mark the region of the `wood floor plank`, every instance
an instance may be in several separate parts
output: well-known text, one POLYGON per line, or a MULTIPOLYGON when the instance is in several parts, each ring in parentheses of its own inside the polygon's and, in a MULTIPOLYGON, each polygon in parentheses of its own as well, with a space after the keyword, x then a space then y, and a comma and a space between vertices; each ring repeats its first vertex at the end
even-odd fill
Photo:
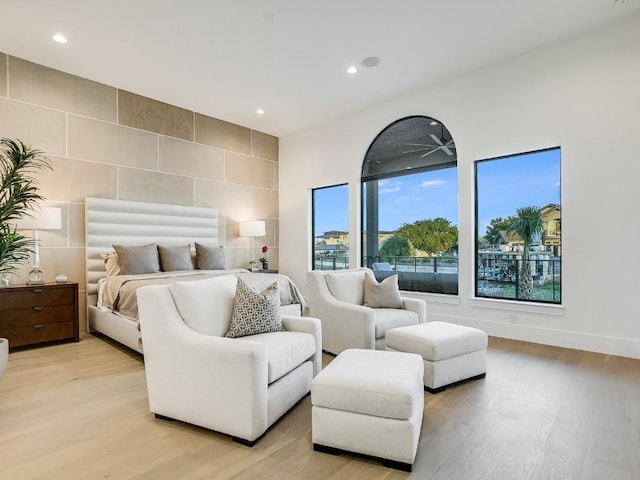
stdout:
MULTIPOLYGON (((352 454, 332 455, 313 451, 311 441, 311 401, 307 395, 252 448, 234 443, 228 436, 183 423, 158 420, 149 412, 142 356, 104 339, 87 335, 79 342, 11 352, 7 370, 0 383, 0 479, 80 480, 106 478, 129 480, 274 479, 283 480, 422 479, 439 480, 510 479, 523 480, 588 479, 638 480, 640 470, 640 361, 631 359, 491 337, 486 378, 457 385, 435 395, 425 393, 425 410, 417 458, 411 474, 387 468, 378 460, 352 454)), ((323 354, 323 364, 331 363, 333 356, 323 354)))

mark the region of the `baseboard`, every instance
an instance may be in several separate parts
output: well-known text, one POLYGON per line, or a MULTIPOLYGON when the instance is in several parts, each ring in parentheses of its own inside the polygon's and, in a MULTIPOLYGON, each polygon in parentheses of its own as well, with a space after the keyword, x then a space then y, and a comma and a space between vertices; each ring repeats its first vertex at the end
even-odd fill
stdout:
MULTIPOLYGON (((438 313, 431 318, 435 319, 482 329, 492 336, 580 350, 611 355, 640 359, 640 340, 598 335, 580 332, 537 327, 529 325, 515 324, 443 314, 438 313)), ((432 320, 428 316, 428 321, 432 320)))

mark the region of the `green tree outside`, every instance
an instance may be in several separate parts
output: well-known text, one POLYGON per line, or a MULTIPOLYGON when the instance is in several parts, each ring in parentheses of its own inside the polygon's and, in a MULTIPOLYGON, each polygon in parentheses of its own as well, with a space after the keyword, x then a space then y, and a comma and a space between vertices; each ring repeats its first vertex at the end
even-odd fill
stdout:
POLYGON ((392 263, 393 261, 393 257, 406 257, 414 255, 414 251, 407 238, 398 235, 394 235, 386 240, 380 248, 379 251, 379 255, 382 259, 392 263))
POLYGON ((484 238, 490 245, 494 245, 498 243, 499 236, 500 230, 508 230, 509 227, 517 217, 513 215, 505 218, 499 217, 492 219, 485 233, 484 238))
POLYGON ((429 255, 437 255, 448 251, 458 243, 458 230, 456 226, 452 225, 450 221, 441 217, 433 219, 419 220, 411 224, 404 223, 397 231, 397 235, 406 238, 414 248, 423 251, 429 255))

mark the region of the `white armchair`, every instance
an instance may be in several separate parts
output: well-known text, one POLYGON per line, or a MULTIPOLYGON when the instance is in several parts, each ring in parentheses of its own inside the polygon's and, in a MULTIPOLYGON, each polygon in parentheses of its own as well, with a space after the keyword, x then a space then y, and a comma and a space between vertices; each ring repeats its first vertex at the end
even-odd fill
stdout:
POLYGON ((228 327, 233 306, 233 287, 211 290, 208 279, 181 283, 194 285, 192 294, 186 286, 178 297, 173 285, 157 285, 140 288, 137 293, 150 409, 158 418, 175 419, 227 434, 240 443, 254 445, 268 428, 309 392, 312 379, 321 369, 321 326, 318 319, 306 317, 281 316, 284 332, 265 333, 237 338, 227 338, 223 336, 228 327), (199 333, 191 327, 208 330, 208 334, 199 333), (204 322, 215 322, 214 326, 203 327, 204 322))
POLYGON ((366 268, 331 271, 310 271, 307 275, 309 294, 308 306, 311 315, 320 319, 322 324, 322 348, 327 351, 336 355, 348 348, 375 349, 383 350, 385 346, 385 332, 391 328, 426 323, 426 301, 419 299, 401 297, 401 308, 373 308, 364 305, 364 289, 365 275, 369 275, 373 278, 373 272, 366 268))

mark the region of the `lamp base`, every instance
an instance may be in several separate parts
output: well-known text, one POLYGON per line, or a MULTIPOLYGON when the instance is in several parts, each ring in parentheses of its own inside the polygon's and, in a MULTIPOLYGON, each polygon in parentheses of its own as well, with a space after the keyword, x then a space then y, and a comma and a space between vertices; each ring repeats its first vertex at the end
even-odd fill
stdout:
POLYGON ((45 282, 43 276, 43 272, 37 267, 33 267, 29 274, 27 282, 26 281, 27 285, 41 285, 45 284, 45 282))

